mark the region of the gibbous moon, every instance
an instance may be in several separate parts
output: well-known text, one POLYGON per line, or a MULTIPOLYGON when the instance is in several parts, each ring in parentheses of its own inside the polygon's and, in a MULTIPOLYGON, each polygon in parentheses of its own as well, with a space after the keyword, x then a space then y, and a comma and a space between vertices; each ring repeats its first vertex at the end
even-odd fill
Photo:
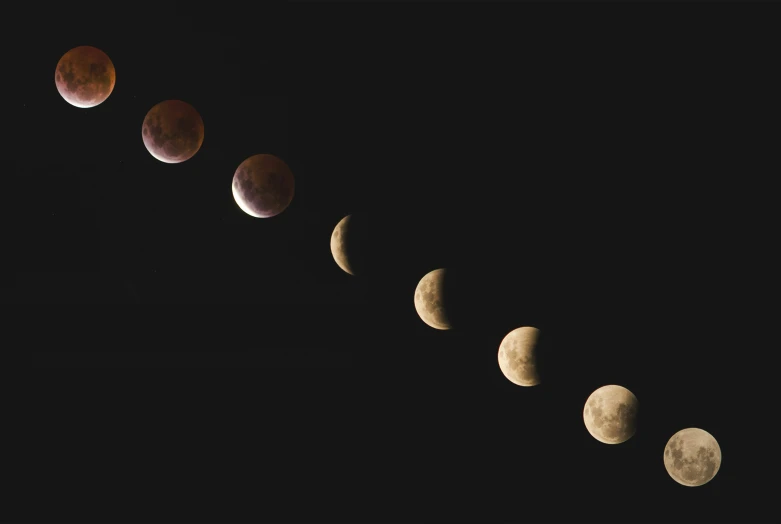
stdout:
POLYGON ((527 326, 515 329, 505 336, 499 347, 498 358, 500 368, 505 377, 516 385, 525 386, 533 386, 540 383, 541 379, 537 363, 536 352, 539 335, 539 329, 527 326))
POLYGON ((701 429, 695 428, 687 428, 675 433, 666 444, 664 452, 664 464, 667 471, 672 478, 681 485, 692 487, 701 486, 713 479, 719 470, 721 464, 722 456, 719 444, 711 434, 701 429))
POLYGON ((450 316, 445 304, 445 290, 444 288, 447 269, 441 268, 432 271, 425 275, 419 282, 415 290, 414 301, 416 310, 421 319, 428 325, 433 328, 441 330, 447 330, 452 328, 452 324, 450 316))
POLYGON ((592 436, 599 441, 608 444, 617 444, 625 442, 635 434, 636 430, 638 407, 638 400, 632 392, 620 385, 606 385, 593 392, 587 400, 583 414, 584 421, 587 429, 592 436))
POLYGON ((193 157, 199 151, 204 139, 204 124, 200 115, 191 104, 178 100, 166 100, 152 107, 144 118, 142 129, 142 136, 145 147, 154 158, 166 163, 181 163, 193 157))
POLYGON ((232 190, 235 201, 244 212, 256 218, 267 218, 275 216, 283 212, 289 205, 293 199, 295 187, 294 177, 288 165, 278 157, 268 154, 258 154, 248 158, 241 163, 234 174, 232 185, 232 190))
POLYGON ((366 217, 361 215, 348 215, 341 219, 332 232, 330 243, 331 253, 336 263, 342 270, 351 275, 358 275, 365 273, 365 255, 367 236, 366 225, 366 217))
POLYGON ((83 108, 89 108, 97 106, 106 100, 112 92, 115 85, 116 76, 114 65, 106 54, 99 49, 89 46, 81 46, 72 49, 63 55, 56 66, 55 75, 55 82, 58 92, 67 102, 76 107, 83 108))

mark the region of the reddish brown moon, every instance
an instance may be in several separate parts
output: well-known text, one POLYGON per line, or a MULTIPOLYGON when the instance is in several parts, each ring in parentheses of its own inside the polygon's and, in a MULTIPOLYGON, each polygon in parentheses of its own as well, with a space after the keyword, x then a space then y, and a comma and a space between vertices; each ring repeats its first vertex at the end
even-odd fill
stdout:
POLYGON ((55 75, 55 84, 59 93, 67 102, 76 107, 83 108, 90 108, 98 105, 105 101, 112 92, 115 85, 116 77, 114 65, 106 54, 99 49, 89 46, 81 46, 72 49, 63 55, 56 66, 55 75))
POLYGON ((159 103, 150 109, 144 119, 142 127, 142 136, 145 147, 154 158, 166 163, 181 163, 191 158, 199 151, 204 139, 204 124, 200 115, 191 104, 178 100, 167 100, 159 103))
POLYGON ((268 154, 259 154, 248 158, 239 165, 233 177, 232 190, 235 201, 244 212, 256 218, 268 218, 278 215, 286 209, 293 199, 295 186, 294 176, 286 163, 278 157, 268 154))

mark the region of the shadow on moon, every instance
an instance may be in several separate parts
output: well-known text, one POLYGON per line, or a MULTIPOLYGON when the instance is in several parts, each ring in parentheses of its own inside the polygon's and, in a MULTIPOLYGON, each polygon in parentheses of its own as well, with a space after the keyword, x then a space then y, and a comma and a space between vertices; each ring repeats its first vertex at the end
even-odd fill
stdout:
POLYGON ((352 276, 365 276, 374 268, 374 264, 370 264, 368 260, 368 244, 369 240, 368 227, 368 214, 361 212, 357 212, 344 217, 333 230, 331 238, 331 250, 334 260, 341 269, 352 276))
POLYGON ((294 198, 295 190, 295 178, 286 162, 280 158, 270 154, 257 154, 248 158, 241 163, 235 172, 232 183, 232 192, 235 200, 240 209, 249 215, 256 218, 270 218, 280 214, 288 207, 294 198))
POLYGON ((55 84, 59 93, 67 102, 76 107, 83 108, 95 107, 105 101, 111 94, 115 86, 116 76, 114 65, 106 54, 101 50, 91 46, 82 46, 71 49, 63 55, 56 66, 55 75, 55 84))
POLYGON ((167 100, 157 104, 151 108, 145 117, 142 126, 142 136, 145 147, 154 158, 166 163, 181 163, 193 157, 200 149, 204 139, 204 123, 199 113, 188 103, 178 100, 167 100))
POLYGON ((414 301, 415 307, 421 320, 431 327, 441 330, 459 329, 464 327, 468 321, 470 311, 467 305, 466 289, 461 271, 455 268, 440 268, 428 272, 423 276, 416 287, 414 301))

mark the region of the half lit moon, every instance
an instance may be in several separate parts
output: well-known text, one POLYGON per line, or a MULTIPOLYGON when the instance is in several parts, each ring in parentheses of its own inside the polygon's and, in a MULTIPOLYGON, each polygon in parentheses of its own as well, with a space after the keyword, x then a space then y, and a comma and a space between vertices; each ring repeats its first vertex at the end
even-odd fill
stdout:
POLYGON ((419 282, 415 289, 414 300, 415 308, 420 318, 428 325, 433 328, 441 330, 448 330, 452 328, 452 324, 445 299, 444 281, 446 276, 446 269, 440 268, 427 273, 419 282))
POLYGON ((505 377, 516 385, 525 386, 531 386, 538 385, 541 381, 536 354, 539 337, 539 330, 533 327, 525 326, 513 330, 506 335, 500 345, 498 353, 498 360, 500 368, 505 377))

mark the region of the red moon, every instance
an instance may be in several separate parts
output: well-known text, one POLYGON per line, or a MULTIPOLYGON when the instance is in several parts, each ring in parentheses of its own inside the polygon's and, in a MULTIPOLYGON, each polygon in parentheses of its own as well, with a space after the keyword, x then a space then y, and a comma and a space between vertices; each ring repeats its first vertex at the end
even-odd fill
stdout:
POLYGON ((115 85, 116 76, 113 64, 109 58, 103 51, 91 46, 81 46, 72 49, 62 56, 57 65, 55 72, 55 84, 59 93, 67 102, 76 107, 83 108, 89 108, 97 106, 106 100, 112 92, 115 85))
POLYGON ((167 100, 159 103, 150 109, 144 119, 142 127, 142 136, 145 147, 154 158, 166 163, 181 163, 191 158, 199 151, 204 139, 204 123, 199 113, 188 103, 178 100, 167 100))
POLYGON ((268 154, 259 154, 248 158, 239 165, 233 177, 232 190, 235 201, 244 212, 256 218, 268 218, 279 214, 287 208, 293 199, 295 182, 293 174, 285 162, 276 156, 268 154))

